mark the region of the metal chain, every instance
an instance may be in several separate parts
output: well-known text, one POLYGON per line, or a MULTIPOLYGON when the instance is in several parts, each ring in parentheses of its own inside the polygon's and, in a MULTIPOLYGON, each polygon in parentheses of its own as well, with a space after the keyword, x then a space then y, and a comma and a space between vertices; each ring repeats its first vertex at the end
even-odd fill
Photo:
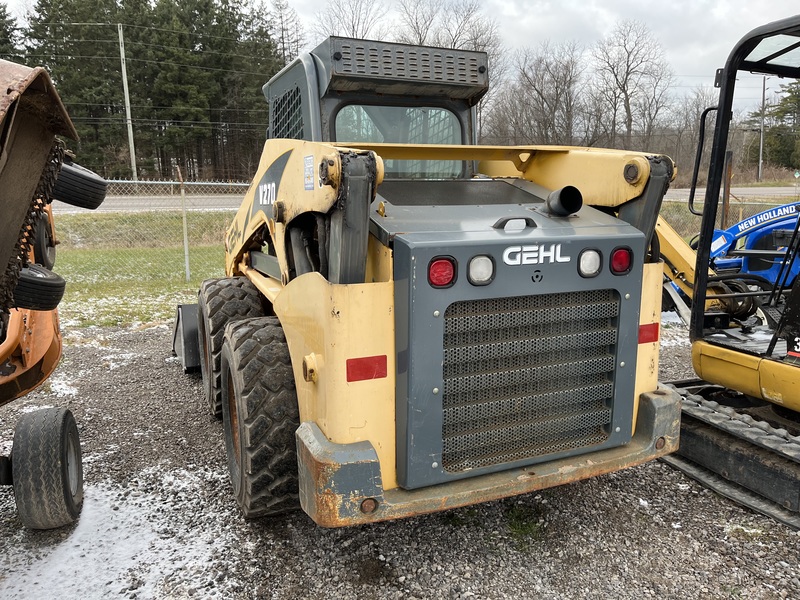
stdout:
POLYGON ((44 207, 51 202, 51 195, 60 171, 64 156, 64 147, 57 139, 51 151, 31 201, 29 209, 21 227, 14 250, 4 273, 0 280, 0 313, 6 313, 13 305, 13 293, 18 281, 20 272, 28 264, 28 255, 31 250, 35 236, 35 227, 37 219, 44 211, 44 207))

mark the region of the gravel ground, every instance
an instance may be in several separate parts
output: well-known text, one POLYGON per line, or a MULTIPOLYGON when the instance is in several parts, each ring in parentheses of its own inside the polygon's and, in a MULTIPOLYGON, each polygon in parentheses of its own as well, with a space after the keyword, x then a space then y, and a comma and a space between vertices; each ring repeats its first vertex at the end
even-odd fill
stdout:
MULTIPOLYGON (((184 374, 170 351, 171 331, 166 324, 129 329, 66 328, 64 362, 41 390, 2 409, 0 439, 10 441, 18 413, 42 406, 68 406, 75 414, 82 437, 86 485, 84 509, 77 525, 50 532, 26 531, 17 517, 11 488, 0 488, 0 597, 31 598, 516 598, 800 598, 800 534, 720 498, 660 462, 522 497, 407 520, 339 530, 320 529, 301 512, 273 520, 245 522, 237 511, 227 478, 221 423, 205 414, 199 380, 184 374)), ((685 329, 678 324, 663 326, 662 378, 671 379, 692 375, 685 329)))

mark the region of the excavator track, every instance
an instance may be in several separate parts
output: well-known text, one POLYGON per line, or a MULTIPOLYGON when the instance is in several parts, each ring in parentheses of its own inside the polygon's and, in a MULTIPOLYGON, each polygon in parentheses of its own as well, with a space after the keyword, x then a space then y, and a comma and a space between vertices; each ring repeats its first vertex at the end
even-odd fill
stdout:
POLYGON ((676 455, 665 457, 661 459, 720 494, 796 529, 800 529, 800 436, 795 436, 784 428, 777 428, 765 421, 757 419, 740 409, 709 400, 694 392, 696 385, 689 388, 667 383, 682 396, 681 448, 676 455))
POLYGON ((13 295, 19 276, 20 270, 26 266, 28 254, 34 239, 34 225, 39 214, 43 212, 44 208, 50 201, 50 197, 62 164, 64 155, 64 148, 57 140, 53 147, 39 182, 30 203, 29 209, 17 234, 17 240, 12 253, 8 260, 5 270, 0 277, 0 312, 7 312, 14 304, 13 295))

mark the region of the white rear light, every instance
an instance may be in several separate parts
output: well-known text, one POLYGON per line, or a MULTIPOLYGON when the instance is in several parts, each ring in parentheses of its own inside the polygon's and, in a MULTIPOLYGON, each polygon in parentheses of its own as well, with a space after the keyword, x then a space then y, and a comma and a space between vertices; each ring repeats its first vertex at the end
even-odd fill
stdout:
POLYGON ((583 251, 580 255, 578 263, 578 269, 580 275, 587 278, 596 276, 600 271, 602 263, 600 252, 591 248, 583 251))
POLYGON ((470 259, 468 267, 468 278, 471 284, 476 285, 486 285, 491 282, 494 276, 494 262, 490 256, 480 255, 470 259))

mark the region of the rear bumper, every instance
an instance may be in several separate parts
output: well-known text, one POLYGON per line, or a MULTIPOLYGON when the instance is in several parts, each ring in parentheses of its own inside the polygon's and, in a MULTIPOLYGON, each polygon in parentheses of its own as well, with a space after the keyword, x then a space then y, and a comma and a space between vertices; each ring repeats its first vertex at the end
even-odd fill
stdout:
POLYGON ((527 493, 608 473, 646 462, 677 450, 680 430, 680 396, 672 390, 661 388, 640 397, 637 428, 631 442, 623 446, 539 464, 413 490, 395 489, 384 491, 377 454, 371 444, 365 441, 352 444, 334 444, 328 441, 316 424, 309 422, 301 424, 296 433, 301 507, 317 524, 326 527, 339 527, 409 517, 527 493))

